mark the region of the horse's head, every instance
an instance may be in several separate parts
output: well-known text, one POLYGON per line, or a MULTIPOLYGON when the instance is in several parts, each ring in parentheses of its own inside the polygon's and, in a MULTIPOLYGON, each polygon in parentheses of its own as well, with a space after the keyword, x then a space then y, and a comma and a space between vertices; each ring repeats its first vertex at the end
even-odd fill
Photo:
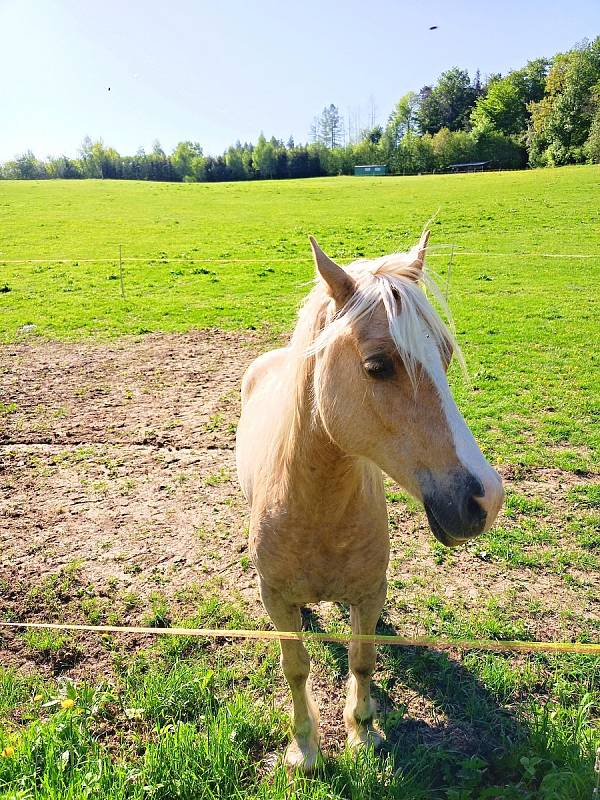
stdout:
POLYGON ((454 339, 434 310, 419 283, 426 280, 423 270, 428 232, 412 251, 371 261, 357 262, 344 270, 336 264, 311 240, 317 268, 331 299, 327 306, 324 326, 312 349, 315 355, 315 399, 321 419, 330 437, 346 453, 370 459, 423 503, 434 535, 443 543, 453 547, 491 528, 503 501, 502 479, 485 459, 451 396, 446 374, 455 346, 454 339))

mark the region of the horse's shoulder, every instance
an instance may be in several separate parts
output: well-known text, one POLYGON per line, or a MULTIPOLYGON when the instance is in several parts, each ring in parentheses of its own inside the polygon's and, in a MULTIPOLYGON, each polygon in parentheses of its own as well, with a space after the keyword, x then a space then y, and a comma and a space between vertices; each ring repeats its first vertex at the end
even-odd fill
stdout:
POLYGON ((242 400, 247 399, 257 384, 265 377, 283 363, 289 351, 288 347, 274 349, 262 354, 252 361, 246 370, 242 380, 242 400))

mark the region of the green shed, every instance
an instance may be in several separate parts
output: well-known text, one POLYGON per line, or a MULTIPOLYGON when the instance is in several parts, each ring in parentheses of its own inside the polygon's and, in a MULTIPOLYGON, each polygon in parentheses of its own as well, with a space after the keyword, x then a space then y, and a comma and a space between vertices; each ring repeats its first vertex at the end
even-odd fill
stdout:
POLYGON ((387 174, 387 166, 380 164, 376 164, 374 165, 356 165, 354 169, 354 176, 381 176, 387 174))

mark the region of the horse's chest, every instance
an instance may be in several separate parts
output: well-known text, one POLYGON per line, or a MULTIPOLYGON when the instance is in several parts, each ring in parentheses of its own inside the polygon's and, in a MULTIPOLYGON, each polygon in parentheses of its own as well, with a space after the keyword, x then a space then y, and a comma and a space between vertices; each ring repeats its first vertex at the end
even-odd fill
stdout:
POLYGON ((254 561, 262 580, 279 592, 291 602, 300 604, 326 600, 355 603, 371 594, 381 583, 386 571, 389 557, 389 541, 387 529, 349 528, 339 531, 314 530, 309 528, 290 531, 278 530, 276 534, 268 530, 257 530, 251 537, 250 546, 254 561))

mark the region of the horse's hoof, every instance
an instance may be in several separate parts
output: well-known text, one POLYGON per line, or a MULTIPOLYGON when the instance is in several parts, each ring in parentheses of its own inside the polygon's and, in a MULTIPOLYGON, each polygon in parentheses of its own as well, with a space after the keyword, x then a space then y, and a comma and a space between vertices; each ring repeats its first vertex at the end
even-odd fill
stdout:
POLYGON ((309 773, 313 771, 316 765, 319 752, 318 744, 313 740, 301 738, 295 738, 288 747, 285 754, 285 764, 289 772, 299 770, 305 773, 309 773))
MULTIPOLYGON (((350 748, 357 749, 372 747, 376 750, 381 746, 384 740, 384 736, 374 725, 374 717, 365 720, 357 719, 353 712, 348 708, 344 708, 344 720, 347 733, 347 742, 350 748)), ((375 702, 371 700, 371 712, 374 714, 376 710, 375 702)))
POLYGON ((377 712, 377 704, 372 697, 369 700, 368 709, 370 716, 366 719, 361 719, 357 717, 353 709, 353 704, 347 703, 344 709, 344 722, 348 736, 348 746, 353 750, 357 750, 368 747, 372 747, 376 750, 383 742, 385 738, 382 733, 375 728, 373 721, 377 712))
POLYGON ((348 731, 347 743, 351 749, 355 750, 367 748, 371 747, 376 750, 380 748, 384 741, 384 737, 373 725, 371 721, 367 722, 359 722, 348 731))

